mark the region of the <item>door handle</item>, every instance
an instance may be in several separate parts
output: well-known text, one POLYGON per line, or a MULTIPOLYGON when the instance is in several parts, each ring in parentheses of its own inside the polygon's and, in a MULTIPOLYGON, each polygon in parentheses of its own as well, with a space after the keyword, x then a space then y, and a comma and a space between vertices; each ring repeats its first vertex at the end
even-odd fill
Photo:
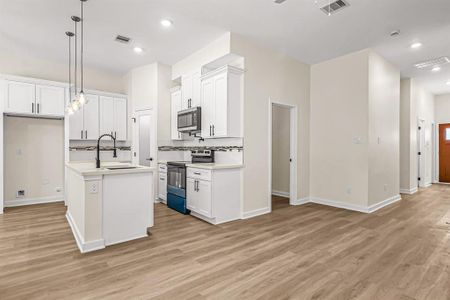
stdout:
POLYGON ((148 158, 145 160, 149 161, 153 161, 153 158, 148 158))

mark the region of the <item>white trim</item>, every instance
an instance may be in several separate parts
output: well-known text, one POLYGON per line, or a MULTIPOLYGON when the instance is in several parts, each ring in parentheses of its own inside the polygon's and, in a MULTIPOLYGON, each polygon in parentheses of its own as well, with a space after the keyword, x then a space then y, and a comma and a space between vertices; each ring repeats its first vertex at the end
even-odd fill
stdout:
POLYGON ((432 186, 432 183, 425 183, 424 188, 428 188, 428 187, 432 186))
POLYGON ((401 194, 400 196, 399 194, 392 197, 375 204, 368 207, 368 213, 372 213, 382 208, 392 204, 401 200, 401 194))
POLYGON ((66 218, 70 226, 75 239, 77 245, 81 253, 85 253, 102 249, 106 248, 105 247, 105 243, 103 239, 92 241, 86 243, 83 238, 76 225, 69 211, 67 211, 66 216, 66 218))
POLYGON ((52 196, 48 197, 34 198, 23 199, 19 198, 14 200, 5 200, 5 204, 4 202, 5 207, 13 207, 29 205, 40 204, 51 203, 60 202, 64 202, 64 196, 52 196))
POLYGON ((311 202, 309 197, 305 197, 305 198, 298 199, 291 204, 293 205, 303 205, 311 202))
POLYGON ((418 190, 418 188, 416 187, 409 189, 400 189, 400 194, 406 194, 410 195, 415 194, 418 190))
POLYGON ((246 212, 243 213, 243 215, 242 219, 247 219, 262 215, 270 213, 271 211, 270 207, 265 207, 267 208, 263 208, 250 211, 246 212))
POLYGON ((273 190, 272 191, 272 195, 281 197, 290 198, 290 193, 288 192, 273 190))
POLYGON ((353 204, 337 201, 320 198, 315 197, 311 197, 310 202, 312 203, 329 206, 339 208, 366 213, 368 212, 368 207, 363 206, 359 205, 353 204))
MULTIPOLYGON (((298 109, 297 105, 275 101, 269 98, 268 105, 269 124, 268 139, 268 154, 269 152, 268 161, 269 168, 268 185, 268 208, 270 213, 272 210, 272 150, 272 118, 273 106, 279 106, 290 109, 290 159, 292 160, 290 164, 290 182, 289 201, 290 205, 296 205, 297 199, 297 172, 298 174, 297 162, 298 124, 298 109)), ((245 212, 244 217, 245 219, 245 212)))

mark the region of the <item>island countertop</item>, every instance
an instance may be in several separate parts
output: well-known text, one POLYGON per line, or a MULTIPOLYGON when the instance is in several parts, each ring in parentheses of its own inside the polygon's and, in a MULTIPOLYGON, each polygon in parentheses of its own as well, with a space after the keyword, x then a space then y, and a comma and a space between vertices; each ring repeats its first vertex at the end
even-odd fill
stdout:
POLYGON ((115 162, 101 162, 101 168, 97 169, 94 162, 69 162, 65 165, 71 169, 83 176, 109 175, 120 174, 145 173, 157 171, 155 167, 149 167, 125 163, 115 162))

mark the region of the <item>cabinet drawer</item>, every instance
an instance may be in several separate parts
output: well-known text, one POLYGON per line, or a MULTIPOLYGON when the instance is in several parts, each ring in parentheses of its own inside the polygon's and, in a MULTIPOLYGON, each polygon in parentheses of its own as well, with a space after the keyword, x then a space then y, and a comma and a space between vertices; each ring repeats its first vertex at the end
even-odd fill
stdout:
POLYGON ((158 164, 160 174, 161 173, 167 173, 167 165, 165 164, 158 164))
POLYGON ((190 178, 202 180, 211 181, 211 170, 200 169, 194 168, 187 168, 187 177, 190 178))

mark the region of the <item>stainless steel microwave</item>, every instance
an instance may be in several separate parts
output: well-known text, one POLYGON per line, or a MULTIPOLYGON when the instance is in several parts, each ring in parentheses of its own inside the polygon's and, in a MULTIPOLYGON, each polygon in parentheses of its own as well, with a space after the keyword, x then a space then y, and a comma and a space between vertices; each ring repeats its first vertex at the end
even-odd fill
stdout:
POLYGON ((195 107, 185 110, 179 111, 177 117, 177 127, 179 132, 192 133, 196 133, 201 131, 201 107, 195 107))

